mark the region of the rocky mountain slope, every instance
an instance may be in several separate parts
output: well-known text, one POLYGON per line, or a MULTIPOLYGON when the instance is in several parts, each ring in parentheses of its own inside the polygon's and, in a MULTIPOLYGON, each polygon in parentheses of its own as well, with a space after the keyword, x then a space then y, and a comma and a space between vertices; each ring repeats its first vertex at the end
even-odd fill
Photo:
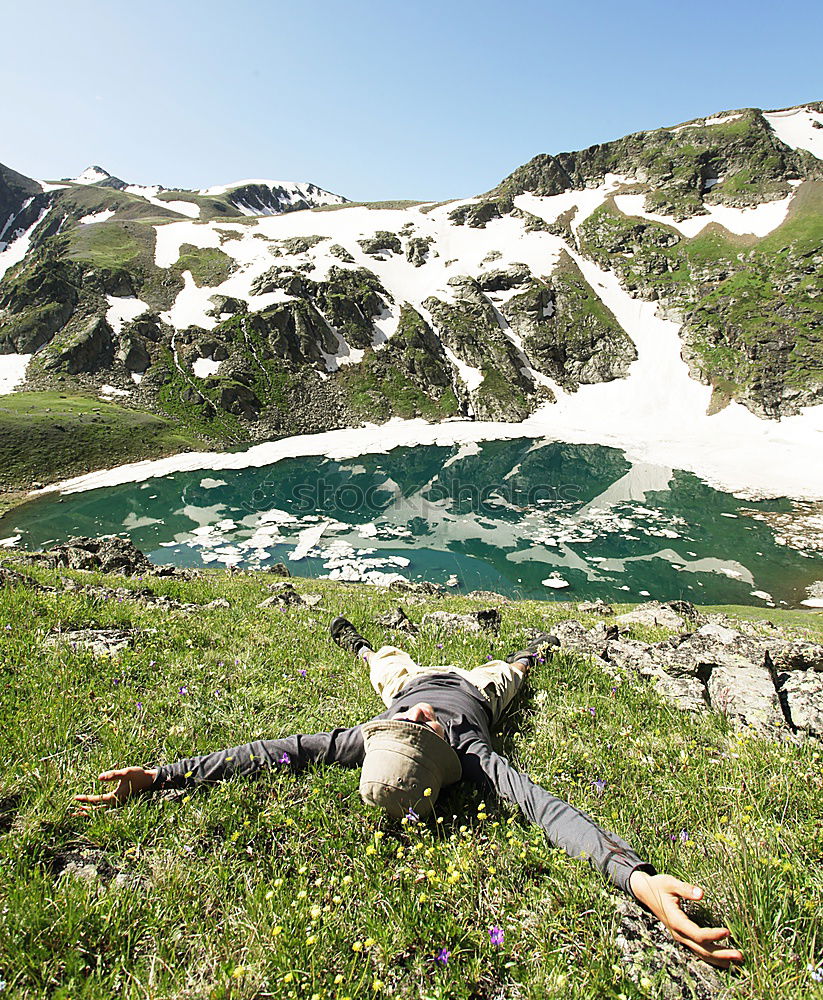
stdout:
POLYGON ((94 395, 173 417, 191 431, 215 442, 237 442, 400 417, 517 420, 571 398, 583 387, 629 379, 640 369, 644 331, 616 318, 615 306, 629 297, 657 302, 657 315, 676 323, 680 354, 695 382, 711 387, 710 413, 736 402, 763 418, 782 418, 823 400, 823 103, 775 112, 743 109, 602 144, 579 152, 536 156, 484 196, 446 204, 391 203, 357 206, 312 185, 252 180, 190 192, 128 184, 96 166, 59 185, 37 182, 0 166, 0 391, 45 389, 94 395))

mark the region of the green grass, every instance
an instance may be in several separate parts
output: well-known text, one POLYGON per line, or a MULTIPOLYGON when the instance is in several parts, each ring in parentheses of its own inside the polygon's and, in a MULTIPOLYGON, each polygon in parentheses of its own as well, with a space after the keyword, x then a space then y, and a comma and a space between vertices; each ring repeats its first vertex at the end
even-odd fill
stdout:
MULTIPOLYGON (((120 223, 109 221, 76 228, 71 234, 71 247, 70 256, 74 259, 90 262, 96 266, 115 269, 125 267, 136 260, 143 252, 142 240, 136 237, 133 228, 129 229, 120 223)), ((149 227, 145 227, 145 233, 139 234, 153 243, 154 233, 149 227)))
MULTIPOLYGON (((145 798, 87 820, 72 816, 71 795, 96 788, 95 774, 112 765, 163 762, 256 738, 354 724, 381 710, 358 664, 327 641, 324 627, 343 608, 376 643, 386 638, 371 620, 397 604, 397 596, 374 588, 299 580, 296 588, 325 597, 319 608, 259 612, 267 575, 209 573, 190 581, 159 578, 133 581, 60 571, 65 577, 137 587, 200 603, 226 596, 232 607, 189 614, 67 592, 37 594, 11 587, 0 590, 0 876, 3 885, 0 950, 4 997, 111 998, 406 997, 660 998, 666 981, 640 958, 648 983, 636 987, 618 957, 614 891, 582 861, 569 860, 512 810, 463 788, 441 799, 438 821, 411 827, 391 823, 359 802, 357 773, 331 767, 232 782, 179 796, 145 798), (135 646, 115 661, 43 643, 47 632, 92 624, 137 629, 135 646), (92 881, 58 873, 67 855, 84 849, 101 874, 92 881), (495 924, 506 931, 502 948, 492 948, 487 930, 495 924), (443 946, 452 953, 447 966, 433 957, 443 946)), ((668 707, 641 681, 617 685, 582 659, 563 655, 535 670, 519 707, 500 736, 503 752, 545 786, 623 836, 661 869, 705 885, 709 918, 727 921, 748 961, 740 973, 722 975, 731 996, 764 999, 821 996, 806 967, 819 959, 822 936, 819 811, 820 746, 793 747, 730 734, 718 715, 696 719, 668 707)), ((410 649, 419 662, 478 663, 490 652, 520 647, 526 626, 548 626, 568 613, 568 605, 532 602, 504 606, 500 640, 423 632, 410 649)), ((408 607, 415 620, 427 610, 477 608, 478 602, 451 597, 408 607)), ((42 582, 56 584, 58 572, 35 570, 42 582)))
POLYGON ((379 354, 368 348, 361 364, 344 366, 335 377, 345 390, 351 406, 360 417, 373 421, 388 419, 393 416, 409 419, 420 416, 428 420, 437 420, 456 415, 459 409, 458 402, 451 388, 442 389, 439 398, 435 398, 413 383, 400 366, 385 365, 379 354))
POLYGON ((180 255, 174 267, 179 272, 190 271, 197 287, 213 287, 221 284, 229 277, 235 266, 233 259, 224 252, 216 248, 198 248, 191 244, 185 243, 180 246, 180 255))
POLYGON ((187 449, 202 447, 202 442, 192 433, 181 430, 171 421, 141 410, 129 409, 88 396, 53 391, 16 393, 0 397, 0 453, 4 456, 0 471, 0 490, 17 490, 27 488, 32 481, 52 482, 98 469, 143 459, 160 457, 187 449))

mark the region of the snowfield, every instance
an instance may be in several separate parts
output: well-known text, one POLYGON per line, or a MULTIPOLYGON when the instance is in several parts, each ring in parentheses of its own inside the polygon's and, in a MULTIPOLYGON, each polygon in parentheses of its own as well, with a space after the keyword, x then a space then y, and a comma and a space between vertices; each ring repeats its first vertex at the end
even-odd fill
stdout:
POLYGON ((823 126, 823 114, 808 108, 800 108, 764 114, 778 138, 793 149, 804 149, 819 159, 823 159, 823 126))
POLYGON ((8 354, 0 356, 0 396, 13 392, 18 386, 24 382, 27 365, 33 355, 8 354))
POLYGON ((6 244, 0 244, 0 279, 13 266, 23 260, 30 246, 32 235, 49 210, 47 205, 32 225, 23 232, 12 234, 10 241, 6 244))
POLYGON ((134 296, 119 297, 108 295, 106 296, 109 306, 105 318, 115 334, 119 335, 124 325, 141 315, 149 310, 149 306, 134 296))
POLYGON ((706 214, 678 221, 666 216, 644 211, 643 206, 645 195, 639 194, 616 195, 614 199, 615 204, 624 215, 639 217, 675 228, 683 235, 692 239, 711 223, 717 223, 730 232, 740 235, 751 234, 760 237, 766 236, 780 225, 786 218, 794 193, 785 198, 748 208, 738 208, 720 205, 705 204, 706 214))

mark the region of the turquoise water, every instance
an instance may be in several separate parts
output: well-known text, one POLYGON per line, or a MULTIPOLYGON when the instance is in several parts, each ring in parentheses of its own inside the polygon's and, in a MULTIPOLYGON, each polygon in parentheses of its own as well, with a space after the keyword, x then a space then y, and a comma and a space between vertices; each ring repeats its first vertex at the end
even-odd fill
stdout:
POLYGON ((342 461, 318 457, 290 459, 262 468, 176 473, 161 478, 60 497, 52 494, 0 518, 0 538, 20 534, 22 547, 39 549, 74 535, 126 534, 157 563, 262 568, 283 560, 295 575, 386 582, 394 575, 449 584, 458 593, 482 588, 529 598, 577 600, 594 597, 622 601, 686 598, 701 603, 799 603, 809 582, 823 578, 823 559, 777 544, 769 527, 749 514, 790 509, 787 501, 743 501, 709 486, 690 473, 631 463, 619 449, 526 439, 467 445, 408 447, 342 461))

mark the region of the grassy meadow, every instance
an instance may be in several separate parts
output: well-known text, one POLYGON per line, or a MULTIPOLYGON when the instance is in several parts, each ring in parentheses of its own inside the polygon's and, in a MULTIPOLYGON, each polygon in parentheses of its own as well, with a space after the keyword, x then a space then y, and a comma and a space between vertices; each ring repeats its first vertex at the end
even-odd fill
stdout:
MULTIPOLYGON (((258 609, 272 576, 207 572, 198 580, 121 578, 21 567, 45 584, 64 578, 151 591, 202 604, 223 596, 231 607, 187 611, 154 607, 138 599, 4 587, 0 596, 0 998, 83 1000, 110 998, 405 998, 664 998, 670 976, 649 950, 626 964, 616 943, 621 896, 598 872, 552 848, 515 810, 463 786, 441 797, 436 819, 416 825, 391 821, 360 803, 357 772, 334 768, 269 772, 260 779, 138 799, 87 819, 73 815, 72 795, 98 788, 96 774, 112 766, 161 763, 258 738, 357 724, 382 709, 359 664, 328 641, 327 624, 336 613, 346 612, 374 642, 405 644, 419 661, 471 665, 521 647, 526 627, 545 627, 573 613, 572 605, 532 602, 503 605, 500 638, 422 632, 413 640, 383 631, 372 619, 396 606, 403 596, 364 586, 296 579, 299 592, 323 595, 318 606, 258 609), (44 642, 51 632, 92 626, 133 630, 133 646, 114 659, 44 642)), ((770 999, 823 996, 816 969, 823 959, 823 818, 823 755, 820 745, 775 744, 734 732, 716 714, 696 717, 671 709, 640 679, 616 683, 583 659, 561 655, 533 671, 524 696, 499 733, 501 751, 539 782, 624 837, 661 870, 706 887, 705 919, 728 925, 748 961, 738 972, 717 972, 721 996, 770 999)), ((428 610, 472 610, 485 605, 466 597, 402 604, 416 622, 428 610)), ((820 639, 822 618, 797 614, 783 628, 805 623, 820 639)), ((665 633, 635 630, 637 638, 657 639, 665 633)))

